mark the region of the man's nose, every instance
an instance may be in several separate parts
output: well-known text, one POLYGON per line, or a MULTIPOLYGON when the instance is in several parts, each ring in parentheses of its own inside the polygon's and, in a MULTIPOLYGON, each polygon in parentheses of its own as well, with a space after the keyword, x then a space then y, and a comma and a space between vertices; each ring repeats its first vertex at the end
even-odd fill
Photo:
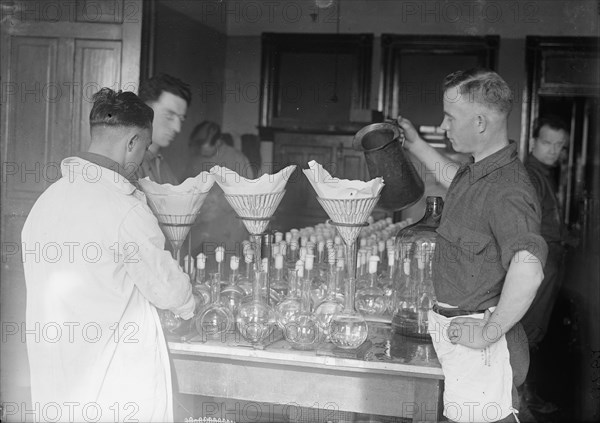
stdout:
POLYGON ((175 132, 177 134, 181 132, 182 123, 180 119, 177 118, 173 120, 173 129, 175 132))

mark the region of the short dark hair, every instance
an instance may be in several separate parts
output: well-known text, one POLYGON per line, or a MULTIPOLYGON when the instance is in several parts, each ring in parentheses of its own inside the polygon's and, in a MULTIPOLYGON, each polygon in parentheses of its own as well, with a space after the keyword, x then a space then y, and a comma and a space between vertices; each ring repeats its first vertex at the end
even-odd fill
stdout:
POLYGON ((564 130, 568 134, 570 131, 570 129, 566 122, 560 117, 555 115, 545 115, 545 116, 537 118, 534 123, 533 138, 538 138, 540 130, 543 126, 547 126, 555 130, 564 130))
POLYGON ((157 101, 162 93, 163 92, 168 92, 185 100, 188 106, 190 105, 192 96, 189 84, 186 83, 177 78, 170 75, 162 73, 143 81, 140 85, 139 92, 139 96, 145 103, 157 101))
POLYGON ((93 105, 89 115, 90 129, 100 125, 114 127, 119 126, 148 128, 152 127, 154 112, 152 108, 145 103, 133 92, 126 92, 120 91, 116 92, 109 88, 102 88, 92 97, 93 105))
POLYGON ((206 143, 212 146, 220 139, 221 135, 221 131, 220 127, 217 123, 210 121, 204 121, 195 127, 190 136, 190 145, 193 146, 199 147, 206 143))
POLYGON ((506 82, 494 71, 484 68, 470 68, 472 69, 458 71, 447 75, 443 84, 444 94, 448 89, 458 87, 460 95, 468 95, 469 100, 478 103, 507 115, 509 114, 512 108, 513 100, 512 91, 506 82))

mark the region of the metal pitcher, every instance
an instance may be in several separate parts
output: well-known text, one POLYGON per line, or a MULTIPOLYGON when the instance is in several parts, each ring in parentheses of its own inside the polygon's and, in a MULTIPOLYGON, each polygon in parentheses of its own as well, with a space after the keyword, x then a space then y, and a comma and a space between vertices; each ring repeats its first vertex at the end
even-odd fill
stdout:
POLYGON ((401 128, 396 124, 384 122, 386 123, 377 123, 366 126, 357 132, 353 140, 354 150, 363 151, 371 178, 383 177, 385 185, 381 193, 379 205, 384 208, 394 211, 402 210, 416 203, 424 195, 424 184, 413 164, 407 157, 403 149, 404 134, 401 128))

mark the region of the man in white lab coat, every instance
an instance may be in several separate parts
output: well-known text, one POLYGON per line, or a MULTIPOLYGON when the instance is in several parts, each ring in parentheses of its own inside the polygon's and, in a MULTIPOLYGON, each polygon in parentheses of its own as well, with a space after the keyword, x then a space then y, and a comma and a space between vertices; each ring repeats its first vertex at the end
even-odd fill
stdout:
POLYGON ((165 239, 141 192, 132 185, 133 175, 151 142, 153 111, 132 92, 115 92, 105 87, 94 96, 94 104, 90 114, 91 144, 89 151, 66 159, 61 164, 62 178, 44 192, 31 210, 22 233, 24 267, 27 289, 27 345, 30 363, 33 406, 40 410, 39 420, 64 421, 147 421, 164 422, 173 420, 171 379, 167 347, 155 307, 170 310, 185 319, 192 317, 195 304, 188 277, 164 249, 165 239))

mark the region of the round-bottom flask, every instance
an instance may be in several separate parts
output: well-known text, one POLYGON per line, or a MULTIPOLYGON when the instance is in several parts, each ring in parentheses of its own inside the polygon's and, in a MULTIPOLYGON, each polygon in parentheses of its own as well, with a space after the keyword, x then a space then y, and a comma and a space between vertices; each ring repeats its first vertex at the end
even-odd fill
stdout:
POLYGON ((216 337, 232 330, 234 323, 234 318, 229 308, 220 301, 220 285, 221 277, 220 273, 211 274, 211 303, 203 307, 195 319, 196 328, 199 334, 204 338, 216 337))
POLYGON ((173 332, 177 330, 182 324, 183 320, 175 315, 174 313, 169 310, 157 309, 163 330, 169 332, 173 332))
POLYGON ((346 281, 345 305, 343 311, 335 314, 332 318, 329 331, 330 329, 331 342, 340 348, 347 349, 356 349, 366 341, 368 334, 368 328, 367 323, 363 316, 355 310, 354 306, 355 296, 356 279, 349 277, 346 281))
POLYGON ((301 310, 290 319, 285 326, 284 331, 284 335, 286 339, 294 349, 305 350, 311 350, 315 349, 319 342, 320 338, 320 332, 317 321, 314 316, 310 311, 310 304, 311 300, 310 295, 311 280, 307 278, 302 279, 301 302, 301 310))
POLYGON ((334 315, 342 311, 343 309, 343 304, 336 294, 339 281, 340 281, 343 268, 343 261, 342 263, 341 270, 339 267, 331 272, 329 276, 329 282, 326 295, 324 299, 316 308, 314 313, 321 332, 322 339, 327 342, 331 341, 329 330, 331 321, 334 315))
POLYGON ((262 280, 269 276, 266 272, 257 273, 257 277, 254 282, 253 293, 253 300, 241 305, 238 310, 236 319, 237 327, 239 331, 245 339, 252 343, 260 343, 266 339, 272 332, 274 327, 277 323, 276 315, 272 308, 267 305, 263 298, 261 290, 262 280))
POLYGON ((280 327, 284 332, 287 325, 301 310, 301 302, 300 297, 298 294, 298 287, 297 274, 295 269, 288 269, 288 279, 289 287, 288 294, 276 307, 277 320, 280 327))

